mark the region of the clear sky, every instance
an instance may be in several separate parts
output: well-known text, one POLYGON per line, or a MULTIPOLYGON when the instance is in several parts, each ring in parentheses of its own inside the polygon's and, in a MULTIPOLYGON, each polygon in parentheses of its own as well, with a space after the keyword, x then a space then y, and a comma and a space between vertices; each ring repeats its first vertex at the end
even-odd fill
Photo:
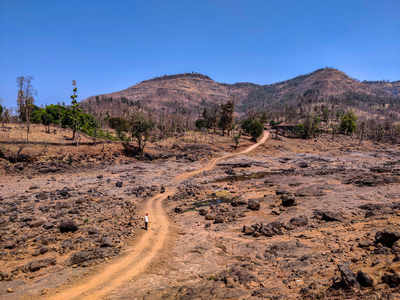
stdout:
POLYGON ((16 92, 15 78, 20 75, 32 75, 37 93, 36 103, 44 104, 69 101, 72 79, 77 80, 80 100, 92 95, 120 90, 146 79, 160 75, 194 71, 206 74, 217 81, 230 83, 244 81, 266 84, 288 79, 324 67, 335 67, 360 80, 400 80, 400 0, 247 0, 132 0, 128 1, 116 0, 0 0, 0 97, 6 106, 15 106, 16 92))

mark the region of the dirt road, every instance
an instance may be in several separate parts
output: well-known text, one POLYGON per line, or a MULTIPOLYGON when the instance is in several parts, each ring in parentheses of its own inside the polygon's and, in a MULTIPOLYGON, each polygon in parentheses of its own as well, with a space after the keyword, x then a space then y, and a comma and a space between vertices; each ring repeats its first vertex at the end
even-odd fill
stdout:
POLYGON ((63 299, 67 300, 78 299, 100 299, 119 287, 125 282, 133 278, 146 271, 146 269, 162 250, 169 233, 169 221, 167 215, 162 206, 162 202, 169 196, 174 194, 178 184, 187 179, 206 171, 213 169, 218 162, 236 155, 248 153, 264 143, 265 143, 269 136, 269 132, 265 131, 260 141, 244 150, 240 152, 232 153, 213 159, 206 165, 200 169, 182 174, 173 179, 172 187, 168 188, 165 193, 159 194, 151 198, 146 204, 144 211, 149 212, 150 218, 150 230, 141 236, 139 240, 131 248, 127 249, 127 254, 122 256, 111 263, 105 266, 103 270, 70 287, 61 290, 49 296, 45 299, 59 300, 63 299))

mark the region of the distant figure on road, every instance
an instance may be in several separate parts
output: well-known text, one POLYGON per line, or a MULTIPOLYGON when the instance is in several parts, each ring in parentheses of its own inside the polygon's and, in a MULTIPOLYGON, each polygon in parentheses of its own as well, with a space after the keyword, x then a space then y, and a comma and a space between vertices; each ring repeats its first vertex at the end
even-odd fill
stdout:
POLYGON ((148 226, 149 220, 148 214, 147 212, 144 218, 145 228, 145 230, 148 230, 148 226))

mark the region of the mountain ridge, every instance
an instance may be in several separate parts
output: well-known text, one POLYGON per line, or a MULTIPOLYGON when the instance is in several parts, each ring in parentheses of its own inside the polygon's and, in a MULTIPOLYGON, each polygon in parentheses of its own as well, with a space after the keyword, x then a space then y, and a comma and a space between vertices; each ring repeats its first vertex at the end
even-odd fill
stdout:
POLYGON ((369 101, 381 102, 386 98, 393 102, 400 98, 400 81, 362 81, 352 78, 342 71, 334 68, 321 68, 307 74, 300 75, 284 81, 262 85, 249 82, 223 83, 215 81, 207 75, 196 72, 167 75, 147 79, 120 91, 90 97, 81 102, 88 111, 111 111, 111 114, 118 114, 117 110, 126 110, 133 106, 145 108, 150 111, 177 111, 181 110, 192 113, 199 113, 203 107, 210 105, 217 105, 234 99, 238 111, 243 112, 251 108, 258 108, 273 105, 293 104, 304 99, 322 100, 334 97, 350 97, 363 98, 368 97, 369 101))

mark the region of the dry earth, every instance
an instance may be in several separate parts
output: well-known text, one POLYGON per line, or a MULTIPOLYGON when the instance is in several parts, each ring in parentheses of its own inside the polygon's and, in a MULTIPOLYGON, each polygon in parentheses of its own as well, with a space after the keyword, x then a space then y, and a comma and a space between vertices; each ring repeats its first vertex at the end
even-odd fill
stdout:
POLYGON ((326 135, 316 140, 272 139, 252 152, 218 161, 215 167, 205 160, 195 161, 171 159, 115 165, 78 173, 31 176, 2 176, 0 180, 1 196, 0 299, 30 299, 40 294, 57 299, 100 299, 213 299, 396 299, 400 297, 400 169, 399 146, 365 143, 361 146, 349 138, 341 137, 333 141, 326 135), (140 217, 144 211, 152 211, 150 232, 142 234, 140 217), (207 171, 177 176, 206 166, 207 171), (161 199, 170 218, 162 214, 161 199), (99 283, 89 279, 100 278, 99 283))

